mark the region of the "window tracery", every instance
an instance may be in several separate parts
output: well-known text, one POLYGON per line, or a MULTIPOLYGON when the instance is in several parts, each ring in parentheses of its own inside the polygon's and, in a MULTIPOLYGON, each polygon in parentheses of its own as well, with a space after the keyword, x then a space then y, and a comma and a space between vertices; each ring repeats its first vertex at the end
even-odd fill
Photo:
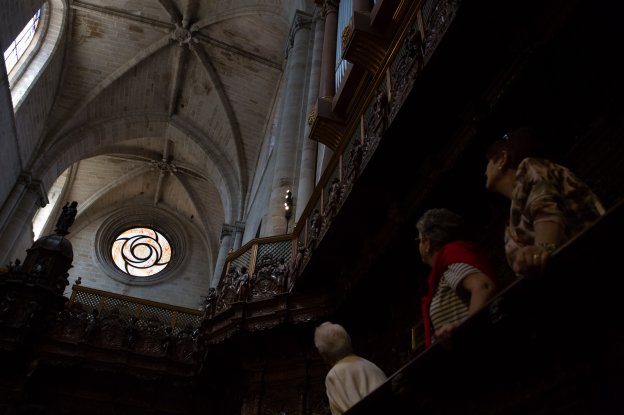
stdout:
POLYGON ((111 251, 113 260, 116 266, 122 271, 133 276, 148 276, 156 274, 163 270, 169 264, 171 257, 171 247, 168 240, 159 232, 153 229, 145 227, 132 228, 125 231, 118 235, 112 245, 111 251))

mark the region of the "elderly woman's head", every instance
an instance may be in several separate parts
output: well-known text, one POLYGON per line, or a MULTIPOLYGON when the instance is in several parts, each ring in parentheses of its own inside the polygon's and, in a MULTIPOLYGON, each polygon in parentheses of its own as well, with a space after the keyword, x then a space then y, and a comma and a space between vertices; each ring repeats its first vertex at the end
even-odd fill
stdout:
POLYGON ((314 342, 317 349, 321 355, 328 363, 333 364, 348 355, 353 353, 351 339, 349 335, 341 325, 328 322, 324 322, 315 329, 314 338, 314 342))
POLYGON ((419 250, 422 258, 425 263, 430 263, 434 255, 438 251, 445 245, 454 241, 466 238, 466 230, 463 218, 459 215, 445 208, 431 209, 425 212, 416 223, 416 227, 419 233, 419 250))

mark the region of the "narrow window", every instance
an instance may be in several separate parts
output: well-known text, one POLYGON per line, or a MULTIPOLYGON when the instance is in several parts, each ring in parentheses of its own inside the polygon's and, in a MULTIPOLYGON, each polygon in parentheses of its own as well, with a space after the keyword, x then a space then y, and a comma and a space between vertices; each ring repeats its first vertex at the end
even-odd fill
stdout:
POLYGON ((41 12, 40 8, 4 53, 4 57, 7 74, 10 74, 25 53, 34 38, 40 20, 41 12))

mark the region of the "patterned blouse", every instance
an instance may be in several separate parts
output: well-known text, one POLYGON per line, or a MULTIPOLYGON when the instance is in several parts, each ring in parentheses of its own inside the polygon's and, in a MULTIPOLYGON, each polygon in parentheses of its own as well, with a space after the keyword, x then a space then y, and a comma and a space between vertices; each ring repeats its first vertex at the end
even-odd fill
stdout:
POLYGON ((564 242, 588 227, 604 213, 604 208, 599 200, 590 188, 565 167, 544 159, 527 158, 520 163, 516 172, 516 182, 512 195, 509 221, 505 234, 505 248, 508 264, 513 264, 517 250, 521 247, 533 245, 535 236, 534 225, 539 222, 548 221, 559 223, 564 229, 564 242))

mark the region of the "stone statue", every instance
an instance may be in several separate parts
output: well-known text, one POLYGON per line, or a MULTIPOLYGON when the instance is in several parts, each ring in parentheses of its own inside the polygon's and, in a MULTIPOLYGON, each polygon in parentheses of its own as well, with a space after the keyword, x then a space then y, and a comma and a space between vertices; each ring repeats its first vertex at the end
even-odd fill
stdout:
POLYGON ((283 289, 287 274, 288 274, 288 266, 284 258, 280 258, 276 267, 274 268, 272 277, 273 277, 277 285, 281 289, 283 289))
POLYGON ((289 274, 289 278, 292 282, 296 276, 302 264, 307 250, 305 246, 299 241, 297 243, 297 250, 294 262, 292 262, 289 274))
POLYGON ((326 206, 325 217, 332 218, 335 216, 337 210, 337 206, 341 196, 341 187, 339 178, 334 178, 328 190, 328 201, 326 206))
POLYGON ((135 342, 138 330, 138 318, 135 316, 133 316, 126 322, 125 333, 126 348, 132 348, 135 342))
POLYGON ((62 213, 57 222, 55 230, 55 234, 63 236, 66 235, 70 232, 68 230, 73 223, 75 219, 77 212, 77 203, 78 202, 74 201, 70 203, 72 204, 66 203, 62 209, 62 213))
POLYGON ((164 333, 163 338, 161 344, 162 351, 163 351, 165 355, 169 354, 171 351, 173 340, 174 340, 173 329, 171 326, 166 326, 164 329, 164 333))
POLYGON ((97 309, 93 309, 91 314, 87 318, 87 323, 83 333, 83 338, 85 341, 89 341, 93 339, 95 333, 98 327, 99 321, 99 312, 97 309))
POLYGON ((217 296, 215 287, 210 287, 207 295, 203 297, 204 300, 203 305, 204 303, 204 308, 209 308, 214 302, 217 296))
POLYGON ((209 316, 212 312, 216 303, 217 297, 217 292, 215 287, 210 287, 207 296, 201 296, 202 300, 201 306, 204 313, 203 317, 209 316))
POLYGON ((373 115, 375 122, 378 127, 385 128, 387 120, 387 112, 388 100, 387 95, 385 90, 379 89, 376 93, 373 106, 373 115))
POLYGON ((349 158, 347 170, 347 179, 348 185, 352 185, 356 178, 360 172, 360 168, 362 163, 365 150, 365 145, 359 140, 355 140, 355 142, 351 149, 349 153, 349 158))
POLYGON ((314 209, 310 218, 310 222, 309 226, 310 228, 308 238, 308 248, 311 252, 315 248, 319 237, 323 222, 323 219, 318 208, 314 209))
POLYGON ((16 259, 15 262, 16 263, 9 262, 8 267, 9 268, 11 272, 21 272, 22 270, 22 265, 20 259, 16 259))
POLYGON ((8 291, 5 296, 0 303, 0 323, 5 321, 5 319, 8 315, 16 301, 17 297, 17 293, 14 291, 8 291))
POLYGON ((244 296, 246 292, 247 286, 249 280, 249 276, 247 268, 248 267, 242 267, 240 268, 239 275, 237 280, 235 283, 235 290, 239 295, 243 295, 244 296))

